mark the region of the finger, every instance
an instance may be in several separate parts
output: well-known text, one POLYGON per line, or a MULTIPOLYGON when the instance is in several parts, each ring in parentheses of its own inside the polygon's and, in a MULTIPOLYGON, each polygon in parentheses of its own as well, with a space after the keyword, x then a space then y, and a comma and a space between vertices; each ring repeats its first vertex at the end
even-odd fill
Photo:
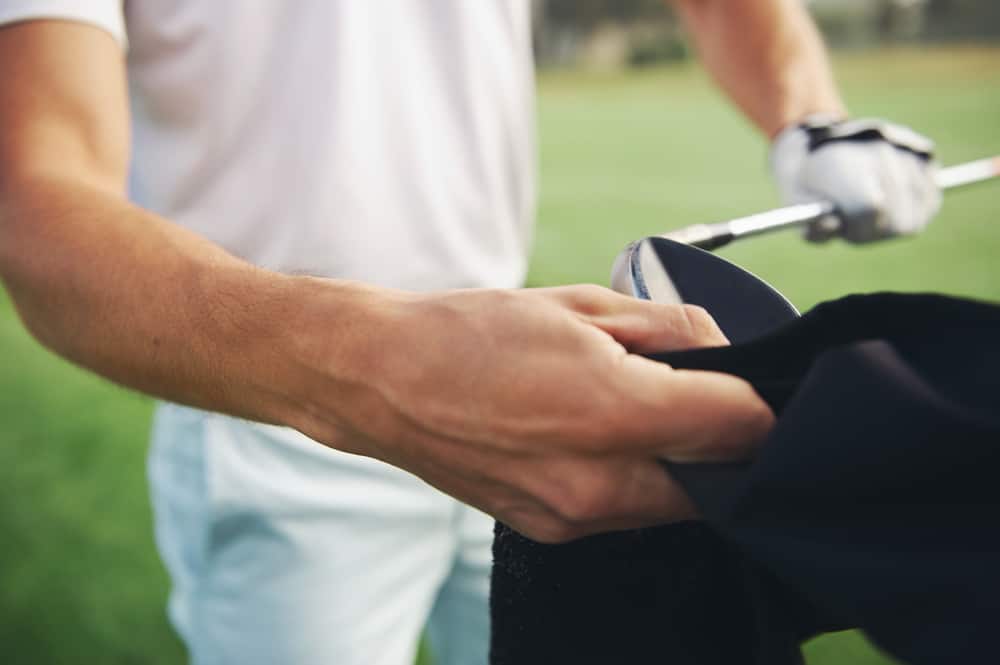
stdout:
POLYGON ((504 454, 499 455, 456 440, 438 439, 433 442, 451 461, 462 460, 458 466, 436 464, 424 457, 410 468, 422 479, 448 495, 455 497, 506 524, 520 533, 539 542, 563 542, 590 533, 577 524, 568 522, 556 507, 553 496, 553 474, 543 474, 545 460, 540 457, 513 458, 504 454))
POLYGON ((628 355, 621 362, 621 371, 614 377, 622 394, 620 412, 620 444, 646 450, 673 461, 721 461, 747 458, 773 426, 774 417, 770 409, 747 382, 737 377, 721 373, 698 371, 675 371, 662 364, 640 356, 628 355))
POLYGON ((586 320, 609 334, 631 353, 648 353, 673 350, 728 345, 729 341, 710 314, 702 308, 694 305, 665 305, 622 296, 613 311, 588 316, 586 320))
POLYGON ((669 474, 658 461, 641 460, 636 462, 631 461, 616 468, 613 477, 617 483, 617 490, 607 503, 607 517, 591 521, 588 526, 592 533, 641 528, 700 518, 699 510, 684 490, 669 474))
MULTIPOLYGON (((643 527, 697 518, 698 512, 688 496, 658 462, 650 458, 637 459, 620 456, 613 457, 583 457, 546 460, 535 465, 537 471, 528 479, 531 491, 551 512, 552 519, 542 519, 541 526, 549 532, 543 538, 558 541, 577 538, 595 533, 643 527)), ((540 516, 539 511, 533 511, 533 516, 540 516)))
POLYGON ((458 446, 454 452, 468 457, 478 469, 468 469, 458 474, 431 468, 421 469, 426 480, 443 491, 462 498, 532 539, 542 542, 563 542, 596 533, 649 526, 697 518, 697 510, 684 491, 652 457, 634 458, 618 454, 603 456, 576 456, 560 453, 517 459, 494 460, 488 465, 482 464, 483 453, 471 452, 464 446, 458 446), (494 476, 497 468, 504 468, 504 479, 498 482, 494 476))
MULTIPOLYGON (((837 230, 848 242, 866 242, 876 237, 882 211, 885 204, 885 192, 879 180, 879 157, 869 145, 836 144, 824 146, 815 152, 805 167, 803 174, 803 183, 820 198, 831 201, 836 207, 842 221, 837 230)), ((813 232, 822 239, 821 233, 825 229, 819 228, 813 232)))
POLYGON ((916 226, 914 230, 921 230, 926 227, 939 211, 942 199, 941 191, 935 180, 936 168, 933 163, 928 163, 922 159, 914 158, 911 162, 911 172, 910 187, 912 199, 915 203, 916 226))
POLYGON ((845 189, 840 209, 844 219, 842 234, 849 243, 866 243, 888 236, 891 223, 886 214, 890 204, 889 191, 884 180, 884 163, 892 158, 892 148, 886 145, 877 145, 873 147, 863 146, 847 146, 852 150, 844 157, 857 158, 856 164, 852 159, 845 159, 841 165, 847 177, 845 189))
POLYGON ((913 173, 912 169, 914 157, 891 146, 881 146, 883 153, 881 169, 881 183, 885 193, 887 228, 883 236, 907 235, 916 231, 919 225, 915 217, 916 209, 911 187, 913 173))

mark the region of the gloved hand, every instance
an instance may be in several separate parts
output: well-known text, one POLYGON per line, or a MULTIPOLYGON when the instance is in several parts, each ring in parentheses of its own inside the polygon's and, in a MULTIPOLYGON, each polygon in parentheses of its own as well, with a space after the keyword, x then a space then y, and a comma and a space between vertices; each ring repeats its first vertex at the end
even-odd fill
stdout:
POLYGON ((815 115, 802 123, 785 128, 773 141, 770 164, 785 203, 794 204, 821 200, 832 202, 838 209, 838 218, 823 219, 807 227, 805 237, 812 242, 822 242, 839 235, 854 244, 920 232, 940 209, 941 193, 934 179, 936 167, 933 157, 933 142, 905 127, 871 119, 837 121, 815 115))

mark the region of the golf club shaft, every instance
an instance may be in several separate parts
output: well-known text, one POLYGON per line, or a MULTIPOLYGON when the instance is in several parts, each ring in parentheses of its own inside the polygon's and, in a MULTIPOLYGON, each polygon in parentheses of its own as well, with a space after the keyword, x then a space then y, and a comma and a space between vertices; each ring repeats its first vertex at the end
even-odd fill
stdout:
MULTIPOLYGON (((666 233, 662 237, 708 250, 719 248, 736 239, 753 236, 791 227, 806 225, 837 214, 835 206, 828 202, 815 202, 790 206, 727 221, 709 224, 697 224, 666 233)), ((1000 177, 1000 156, 978 160, 941 169, 937 175, 937 182, 943 191, 1000 177)))

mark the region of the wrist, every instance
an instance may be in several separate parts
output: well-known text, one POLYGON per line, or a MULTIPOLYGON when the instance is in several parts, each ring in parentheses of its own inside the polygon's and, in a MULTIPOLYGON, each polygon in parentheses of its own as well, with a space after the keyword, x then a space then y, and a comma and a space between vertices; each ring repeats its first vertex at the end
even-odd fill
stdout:
POLYGON ((816 147, 817 141, 824 140, 834 129, 847 123, 849 119, 841 114, 830 112, 820 112, 809 114, 785 126, 772 138, 769 148, 769 161, 772 173, 780 184, 796 180, 806 158, 816 147))
POLYGON ((379 375, 383 341, 392 324, 392 316, 398 305, 409 298, 405 293, 346 280, 334 280, 309 277, 292 277, 288 286, 290 303, 285 307, 286 317, 276 322, 279 348, 282 356, 277 383, 281 397, 280 424, 294 428, 323 443, 350 452, 370 455, 374 451, 357 449, 360 440, 353 425, 359 400, 370 396, 373 379, 379 375))
POLYGON ((843 107, 831 108, 833 109, 812 111, 804 113, 792 114, 787 115, 783 123, 769 137, 772 145, 778 142, 782 136, 797 129, 805 129, 811 127, 830 126, 848 120, 850 116, 843 107))

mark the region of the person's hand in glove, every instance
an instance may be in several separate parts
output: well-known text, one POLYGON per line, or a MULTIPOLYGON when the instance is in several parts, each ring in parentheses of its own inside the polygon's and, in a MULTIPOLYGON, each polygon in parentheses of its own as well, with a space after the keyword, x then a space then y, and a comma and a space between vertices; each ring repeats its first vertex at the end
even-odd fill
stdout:
POLYGON ((919 232, 928 224, 940 208, 942 193, 936 184, 932 142, 908 128, 879 120, 866 119, 835 121, 813 116, 802 123, 785 128, 774 140, 771 155, 771 166, 782 196, 787 204, 828 201, 836 206, 839 215, 810 224, 805 233, 806 240, 821 242, 840 236, 853 243, 862 243, 919 232))

